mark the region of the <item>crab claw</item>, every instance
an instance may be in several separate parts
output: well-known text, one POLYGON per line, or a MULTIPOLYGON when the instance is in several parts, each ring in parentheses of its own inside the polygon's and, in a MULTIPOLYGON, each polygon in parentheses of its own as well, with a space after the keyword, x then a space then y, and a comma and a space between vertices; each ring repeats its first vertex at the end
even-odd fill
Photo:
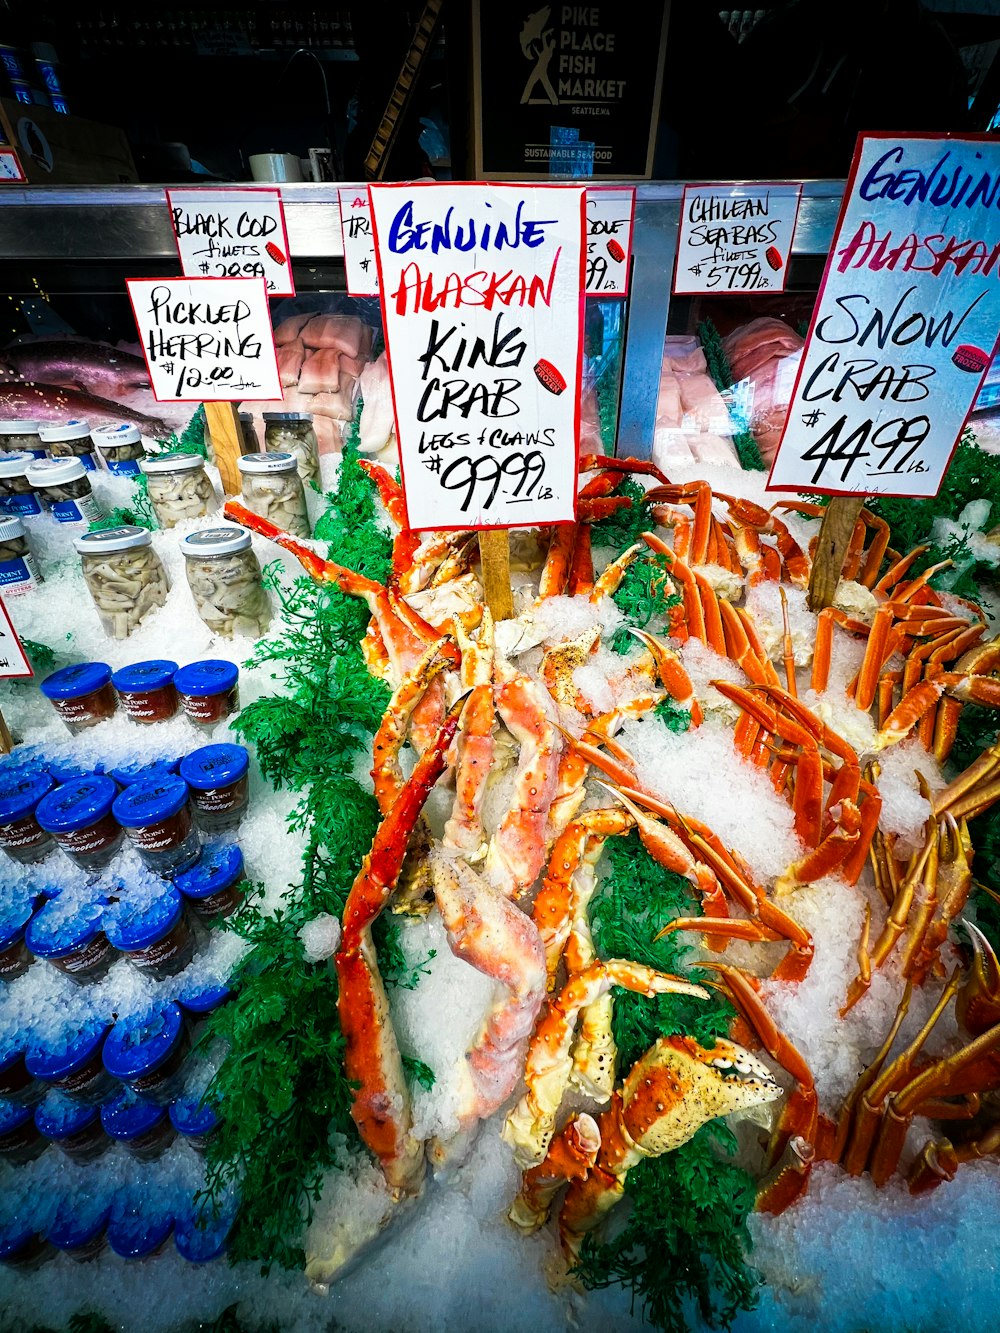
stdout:
POLYGON ((973 960, 957 993, 955 1012, 959 1023, 975 1037, 1000 1021, 1000 962, 989 940, 975 924, 963 918, 959 921, 968 934, 973 952, 973 960))

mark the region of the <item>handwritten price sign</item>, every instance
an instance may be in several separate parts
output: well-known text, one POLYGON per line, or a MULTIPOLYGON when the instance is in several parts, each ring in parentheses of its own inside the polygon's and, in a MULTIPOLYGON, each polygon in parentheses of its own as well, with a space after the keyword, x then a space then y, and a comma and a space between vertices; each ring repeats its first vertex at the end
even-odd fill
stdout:
POLYGON ((757 183, 745 186, 721 184, 684 187, 674 293, 682 295, 784 290, 801 189, 799 185, 784 183, 757 183))
POLYGON ((34 673, 12 623, 5 603, 0 596, 0 678, 18 678, 31 677, 34 673))
POLYGON ((877 134, 859 139, 838 225, 768 489, 920 497, 935 495, 988 369, 1000 325, 1000 290, 997 285, 1000 258, 1000 144, 988 137, 904 136, 877 134))
POLYGON ((166 190, 166 194, 183 274, 188 277, 243 278, 264 278, 271 296, 293 296, 295 292, 281 197, 277 188, 166 190))
POLYGON ((628 290, 635 195, 634 187, 592 187, 587 190, 587 249, 586 292, 588 296, 614 297, 627 295, 628 290))
POLYGON ((408 518, 412 529, 498 528, 567 522, 574 519, 582 341, 585 192, 580 186, 530 186, 441 183, 369 186, 383 313, 408 518))
POLYGON ((378 295, 378 273, 368 193, 364 187, 338 190, 344 253, 347 291, 352 296, 367 296, 378 295))
POLYGON ((266 287, 262 278, 188 278, 184 279, 129 279, 126 283, 156 401, 241 401, 245 399, 280 399, 282 395, 271 328, 266 287))

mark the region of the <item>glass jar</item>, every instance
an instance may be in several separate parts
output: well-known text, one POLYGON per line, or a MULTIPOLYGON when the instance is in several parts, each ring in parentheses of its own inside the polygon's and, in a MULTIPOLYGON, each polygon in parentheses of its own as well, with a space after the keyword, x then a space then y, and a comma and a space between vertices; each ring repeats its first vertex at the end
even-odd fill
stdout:
POLYGON ((137 896, 128 889, 123 889, 123 896, 109 908, 105 918, 105 931, 111 943, 126 956, 133 966, 159 980, 175 975, 184 969, 194 956, 195 938, 184 909, 184 900, 176 886, 164 883, 156 894, 137 896))
POLYGON ((141 1259, 153 1257, 164 1249, 173 1228, 173 1213, 157 1204, 155 1195, 148 1185, 127 1186, 116 1194, 112 1207, 106 1233, 109 1246, 119 1257, 126 1259, 141 1259))
POLYGON ((51 790, 54 784, 51 775, 43 769, 26 768, 19 770, 13 770, 0 781, 0 848, 15 861, 27 864, 41 860, 53 850, 54 845, 49 833, 40 826, 36 817, 37 806, 51 790))
POLYGON ((238 1207, 238 1197, 234 1193, 222 1201, 217 1212, 212 1200, 205 1199, 185 1201, 184 1206, 178 1210, 175 1222, 174 1240, 178 1254, 190 1263, 205 1263, 215 1260, 225 1253, 227 1240, 235 1220, 238 1207))
POLYGON ((115 1079, 105 1067, 103 1061, 103 1049, 113 1028, 96 1020, 88 1020, 81 1026, 70 1027, 59 1033, 51 1033, 42 1038, 37 1038, 30 1044, 26 1057, 26 1065, 30 1073, 50 1087, 58 1089, 72 1099, 91 1105, 98 1105, 119 1091, 115 1079))
POLYGON ((145 456, 141 434, 137 427, 128 422, 96 428, 90 433, 98 453, 110 474, 121 476, 138 476, 141 470, 139 464, 145 456))
POLYGON ((25 452, 0 453, 0 513, 30 517, 39 515, 43 509, 34 486, 27 479, 27 471, 34 461, 32 454, 25 452))
POLYGON ((312 414, 297 412, 263 412, 265 427, 265 452, 289 452, 295 457, 301 479, 305 483, 317 481, 319 477, 318 444, 312 414))
POLYGON ((35 1123, 33 1108, 17 1102, 0 1100, 0 1160, 13 1164, 23 1164, 39 1156, 48 1145, 35 1123))
POLYGON ((200 1096, 185 1094, 174 1101, 169 1108, 169 1118, 175 1130, 195 1151, 204 1152, 209 1139, 218 1128, 219 1118, 211 1104, 202 1100, 200 1096))
POLYGON ((41 1135, 74 1161, 83 1162, 94 1160, 112 1146, 102 1127, 101 1114, 98 1108, 67 1097, 63 1093, 53 1090, 48 1093, 35 1109, 35 1124, 41 1135))
POLYGON ((49 1259, 55 1257, 55 1250, 37 1230, 34 1225, 12 1219, 0 1223, 0 1263, 24 1273, 38 1268, 49 1259))
POLYGON ((25 475, 31 486, 37 489, 52 515, 58 522, 69 525, 88 525, 103 518, 103 510, 94 495, 84 464, 78 458, 50 458, 36 461, 29 466, 25 475))
POLYGON ((36 818, 43 829, 52 834, 62 851, 87 873, 104 869, 112 860, 122 843, 123 833, 112 812, 112 806, 118 794, 117 786, 108 776, 92 775, 59 786, 40 801, 36 813, 36 818))
POLYGON ((24 420, 0 420, 0 450, 24 453, 33 458, 44 458, 47 450, 40 437, 41 422, 31 419, 24 420))
POLYGON ((119 1020, 105 1044, 103 1053, 104 1065, 108 1074, 126 1084, 138 1095, 163 1106, 168 1106, 183 1090, 185 1061, 190 1049, 190 1041, 182 1013, 177 1003, 170 1003, 163 1008, 119 1020))
POLYGON ((176 885, 199 917, 206 920, 227 917, 237 910, 243 900, 242 882, 244 877, 244 862, 242 852, 236 844, 206 846, 196 864, 177 878, 176 885))
POLYGON ((205 461, 200 455, 174 451, 140 459, 140 467, 147 480, 149 498, 160 526, 167 529, 187 520, 205 517, 217 511, 219 507, 215 491, 210 478, 205 471, 205 461))
POLYGON ((165 604, 168 590, 167 578, 162 564, 152 545, 151 533, 146 529, 131 524, 84 534, 75 540, 75 547, 81 557, 83 575, 106 634, 115 639, 124 639, 138 626, 149 611, 165 604))
POLYGON ((235 664, 221 659, 206 659, 185 665, 175 674, 174 683, 185 715, 197 725, 211 726, 239 712, 238 668, 235 664))
POLYGON ((305 492, 295 456, 289 452, 264 452, 243 455, 238 461, 244 503, 249 510, 294 536, 309 537, 311 533, 306 504, 305 492))
POLYGON ((103 921, 107 903, 101 896, 87 897, 63 893, 45 903, 32 918, 26 930, 25 938, 28 949, 34 956, 51 964, 79 984, 90 984, 104 977, 118 955, 103 932, 103 921))
POLYGON ((168 720, 176 714, 178 706, 177 691, 173 685, 178 663, 168 660, 150 660, 129 665, 113 673, 112 680, 125 714, 133 721, 145 725, 168 720))
POLYGON ((27 1036, 19 1029, 0 1036, 0 1098, 25 1104, 33 1104, 45 1093, 45 1087, 27 1070, 25 1059, 28 1046, 27 1036))
POLYGON ((97 464, 89 421, 82 419, 74 419, 62 424, 42 423, 39 428, 39 438, 52 458, 76 458, 87 471, 96 471, 97 464))
POLYGON ((244 453, 255 453, 259 451, 260 446, 252 412, 240 412, 238 415, 244 453))
POLYGON ((6 884, 0 900, 0 982, 8 982, 25 973, 33 960, 25 942, 25 931, 35 909, 36 897, 30 890, 6 884))
POLYGON ((75 1192, 62 1198, 52 1222, 46 1230, 46 1237, 51 1245, 75 1262, 85 1262, 96 1258, 106 1247, 106 1229, 110 1214, 110 1198, 102 1194, 88 1197, 87 1193, 75 1192))
POLYGON ((205 832, 222 832, 237 827, 248 808, 249 758, 246 747, 229 744, 217 744, 199 748, 183 758, 178 772, 191 789, 191 798, 197 823, 205 832))
POLYGON ((177 1001, 188 1016, 197 1019, 203 1018, 228 1000, 232 993, 228 986, 215 982, 199 982, 187 986, 177 995, 177 1001))
POLYGON ((22 520, 18 516, 0 517, 0 589, 5 597, 19 596, 31 591, 43 580, 30 549, 22 520))
POLYGON ((167 777, 176 773, 180 761, 179 757, 158 759, 147 762, 135 762, 112 769, 109 774, 122 789, 141 782, 167 777))
POLYGON ((170 776, 134 783, 119 794, 113 805, 114 816, 136 848, 145 865, 156 873, 168 878, 186 869, 196 861, 200 853, 200 842, 193 824, 187 785, 180 777, 170 776))
POLYGON ((122 1145, 130 1155, 140 1160, 149 1161, 159 1158, 175 1137, 175 1129, 166 1107, 138 1096, 128 1088, 101 1108, 101 1119, 105 1134, 122 1145))
POLYGON ((91 662, 72 665, 52 673, 41 682, 40 690, 49 700, 71 732, 75 733, 98 724, 113 715, 117 707, 117 695, 111 683, 111 668, 107 663, 91 662))
POLYGON ((253 551, 250 533, 232 524, 227 527, 202 530, 185 537, 180 544, 185 557, 187 578, 199 616, 211 631, 225 637, 242 634, 255 638, 266 632, 271 618, 270 605, 261 580, 261 568, 253 551))

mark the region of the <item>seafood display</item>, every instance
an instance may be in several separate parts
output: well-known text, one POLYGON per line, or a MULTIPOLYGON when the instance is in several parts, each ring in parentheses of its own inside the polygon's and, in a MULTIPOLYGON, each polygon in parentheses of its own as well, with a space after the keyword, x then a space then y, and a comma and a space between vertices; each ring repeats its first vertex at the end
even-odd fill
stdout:
POLYGON ((694 460, 706 463, 736 466, 738 459, 730 438, 732 431, 727 406, 708 373, 706 358, 696 337, 667 336, 661 366, 653 449, 653 459, 662 468, 694 460))
POLYGON ((77 539, 76 547, 81 557, 84 578, 106 633, 114 639, 124 639, 139 625, 148 611, 165 604, 168 590, 167 578, 161 562, 153 548, 149 531, 131 525, 89 533, 77 539))

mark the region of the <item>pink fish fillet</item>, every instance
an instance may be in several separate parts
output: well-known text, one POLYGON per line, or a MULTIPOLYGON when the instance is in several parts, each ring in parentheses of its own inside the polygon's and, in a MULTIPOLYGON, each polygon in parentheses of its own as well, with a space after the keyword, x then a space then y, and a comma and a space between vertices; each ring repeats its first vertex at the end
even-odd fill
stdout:
POLYGON ((671 371, 688 374, 706 371, 706 362, 704 353, 697 338, 693 336, 670 336, 664 339, 664 363, 671 371))
POLYGON ((279 347, 298 339, 304 326, 315 317, 311 314, 306 314, 289 316, 276 325, 273 332, 275 346, 279 347))
POLYGON ((305 348, 300 339, 276 346, 277 362, 281 387, 289 387, 297 384, 305 355, 305 348))
POLYGON ((769 361, 777 357, 787 356, 803 347, 803 338, 784 321, 771 317, 760 317, 733 331, 722 340, 723 349, 729 362, 735 383, 752 375, 769 361))
POLYGON ((677 375, 668 370, 661 370, 655 425, 657 429, 675 429, 680 427, 682 415, 680 388, 677 375))
POLYGON ((714 384, 707 374, 677 375, 685 429, 722 433, 730 430, 728 413, 724 402, 714 384))
POLYGON ((594 387, 587 386, 582 389, 580 404, 580 430, 578 448, 579 455, 603 454, 605 451, 601 432, 598 401, 594 387))
POLYGON ((315 315, 302 330, 302 339, 307 347, 319 349, 335 349, 357 359, 361 351, 363 323, 357 316, 333 315, 315 315))
POLYGON ((298 382, 300 390, 307 394, 315 394, 327 392, 339 392, 340 382, 340 352, 333 348, 325 348, 307 353, 302 364, 298 382))
POLYGON ((392 397, 387 358, 384 351, 375 362, 368 363, 359 380, 363 404, 359 426, 359 449, 366 453, 377 452, 384 448, 395 429, 392 397))
POLYGON ((343 395, 339 392, 326 392, 307 396, 309 406, 305 409, 312 412, 317 416, 324 416, 339 421, 345 421, 350 420, 353 414, 350 398, 343 395))
POLYGON ((341 354, 340 361, 340 368, 342 373, 346 372, 355 379, 359 378, 367 363, 367 359, 362 356, 356 357, 351 357, 346 354, 341 354))

